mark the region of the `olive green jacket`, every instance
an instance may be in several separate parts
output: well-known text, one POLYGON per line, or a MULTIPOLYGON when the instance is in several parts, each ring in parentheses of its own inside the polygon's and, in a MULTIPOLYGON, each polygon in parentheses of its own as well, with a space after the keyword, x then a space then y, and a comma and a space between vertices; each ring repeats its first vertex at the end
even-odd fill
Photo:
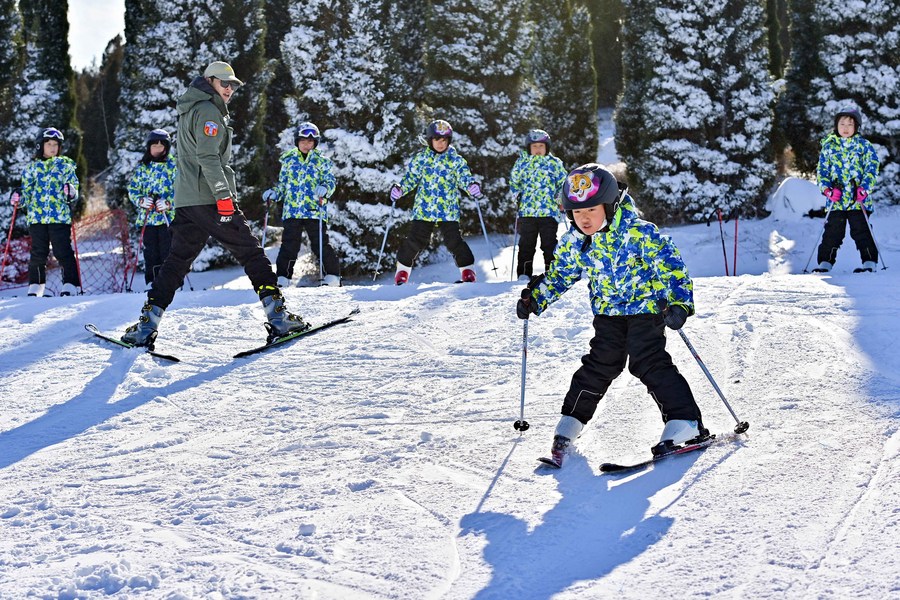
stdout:
POLYGON ((198 77, 193 80, 190 86, 177 102, 178 123, 177 140, 177 171, 175 181, 175 208, 198 205, 215 204, 218 199, 229 197, 236 200, 236 186, 234 172, 230 166, 233 130, 229 125, 229 114, 225 103, 204 78, 198 77))

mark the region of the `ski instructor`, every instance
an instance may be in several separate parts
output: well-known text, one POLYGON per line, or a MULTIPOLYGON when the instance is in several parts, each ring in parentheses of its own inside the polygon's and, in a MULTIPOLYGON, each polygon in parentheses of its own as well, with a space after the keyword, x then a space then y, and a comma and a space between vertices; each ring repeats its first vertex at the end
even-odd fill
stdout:
POLYGON ((236 90, 243 84, 228 63, 216 61, 207 66, 201 77, 195 78, 178 101, 177 172, 175 180, 175 217, 171 225, 172 242, 170 251, 149 291, 138 322, 128 328, 121 340, 138 346, 153 346, 162 315, 209 237, 213 237, 233 255, 244 269, 260 299, 266 314, 269 340, 310 327, 302 318, 287 311, 270 262, 252 233, 242 212, 235 206, 236 190, 234 172, 229 165, 233 135, 227 106, 236 90))

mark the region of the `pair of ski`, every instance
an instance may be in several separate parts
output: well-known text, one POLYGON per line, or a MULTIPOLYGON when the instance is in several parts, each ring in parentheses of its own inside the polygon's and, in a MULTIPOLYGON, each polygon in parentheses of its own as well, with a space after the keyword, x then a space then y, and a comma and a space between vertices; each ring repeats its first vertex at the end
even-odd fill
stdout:
MULTIPOLYGON (((701 441, 676 447, 672 451, 656 455, 649 459, 634 463, 627 464, 611 463, 604 463, 600 465, 600 471, 604 473, 619 473, 638 470, 646 468, 660 461, 684 454, 707 448, 716 441, 716 435, 714 434, 709 437, 701 441)), ((549 468, 559 469, 562 465, 549 457, 540 457, 538 461, 549 468)))
MULTIPOLYGON (((235 354, 233 358, 241 358, 266 351, 305 336, 349 321, 352 317, 360 312, 359 308, 355 308, 347 315, 309 328, 305 330, 289 334, 271 339, 261 346, 235 354)), ((174 356, 157 352, 151 347, 139 347, 103 333, 93 324, 86 324, 85 329, 97 337, 111 343, 127 349, 142 348, 148 354, 157 358, 173 362, 181 362, 178 358, 174 356)))

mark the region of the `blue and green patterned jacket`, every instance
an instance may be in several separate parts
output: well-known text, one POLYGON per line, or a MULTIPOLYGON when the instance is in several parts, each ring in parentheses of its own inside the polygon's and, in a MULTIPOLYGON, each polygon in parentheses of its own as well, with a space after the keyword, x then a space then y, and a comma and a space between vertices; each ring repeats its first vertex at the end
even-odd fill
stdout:
POLYGON ((315 196, 315 189, 322 184, 327 190, 325 200, 332 195, 336 187, 332 161, 314 148, 305 157, 296 147, 283 153, 280 158, 281 168, 275 189, 279 200, 283 202, 282 219, 327 218, 327 212, 324 202, 321 206, 315 196))
POLYGON ((670 305, 681 304, 689 314, 693 314, 693 284, 678 250, 669 237, 661 234, 656 225, 638 218, 630 197, 626 196, 621 208, 617 211, 608 230, 594 234, 586 249, 582 251, 586 236, 573 227, 563 235, 555 250, 554 259, 542 282, 532 293, 538 305, 540 314, 581 278, 582 274, 587 275, 593 314, 611 316, 660 313, 657 300, 663 299, 670 305))
POLYGON ((79 183, 77 178, 75 161, 66 156, 32 161, 25 169, 22 176, 22 205, 27 212, 26 222, 29 226, 33 224, 71 224, 72 220, 71 210, 63 191, 66 182, 77 191, 79 183))
MULTIPOLYGON (((833 206, 833 210, 861 210, 859 204, 855 201, 854 182, 870 194, 874 190, 879 168, 879 160, 872 144, 857 134, 845 139, 833 132, 822 140, 817 172, 819 189, 824 192, 825 188, 841 188, 842 198, 833 206)), ((870 212, 875 209, 870 196, 864 202, 866 210, 870 212)))
POLYGON ((164 214, 172 221, 175 215, 174 200, 174 183, 176 171, 176 162, 173 156, 169 155, 165 161, 144 163, 139 164, 129 183, 128 190, 129 199, 138 208, 137 223, 144 224, 146 218, 146 225, 157 226, 167 225, 164 214), (154 210, 146 211, 138 206, 140 199, 144 196, 162 199, 169 202, 171 209, 162 214, 154 210))
POLYGON ((558 194, 567 174, 561 160, 552 155, 537 156, 522 151, 513 167, 510 178, 510 190, 513 195, 520 197, 518 217, 552 217, 562 223, 564 218, 559 206, 558 194))
POLYGON ((452 145, 444 153, 438 153, 429 147, 420 151, 412 158, 400 183, 403 195, 417 188, 413 209, 412 219, 434 222, 453 221, 460 221, 460 188, 467 188, 474 180, 465 159, 459 154, 452 145))

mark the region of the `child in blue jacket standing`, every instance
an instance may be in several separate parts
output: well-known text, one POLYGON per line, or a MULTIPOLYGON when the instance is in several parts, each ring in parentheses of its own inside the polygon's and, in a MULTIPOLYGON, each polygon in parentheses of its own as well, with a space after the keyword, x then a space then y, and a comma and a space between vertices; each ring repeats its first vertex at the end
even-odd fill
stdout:
POLYGON ((482 197, 479 184, 475 182, 466 161, 451 144, 453 131, 449 123, 443 120, 434 120, 428 126, 426 132, 428 147, 420 151, 412 158, 400 183, 393 185, 390 191, 391 200, 395 201, 407 193, 416 190, 411 226, 408 236, 402 243, 398 252, 395 285, 402 285, 408 281, 412 267, 419 252, 429 244, 435 226, 441 232, 446 246, 460 270, 460 277, 463 282, 475 282, 474 255, 460 233, 460 187, 477 199, 482 197))
POLYGON ((295 147, 280 156, 281 168, 276 187, 265 192, 263 198, 267 203, 279 200, 283 201, 282 219, 284 227, 282 243, 276 262, 276 271, 279 287, 290 286, 294 265, 302 243, 302 232, 306 232, 313 253, 322 261, 324 274, 322 285, 341 286, 339 261, 328 240, 326 202, 335 190, 335 178, 333 174, 333 162, 317 149, 321 137, 318 127, 314 123, 304 122, 296 128, 294 137, 295 147))
POLYGON ((878 251, 867 220, 874 208, 870 195, 874 189, 878 174, 879 160, 873 146, 858 133, 862 124, 862 116, 856 108, 849 107, 841 110, 834 117, 834 131, 822 140, 817 172, 819 188, 832 204, 817 254, 818 265, 813 272, 829 272, 832 268, 849 222, 850 234, 860 254, 862 265, 856 272, 873 272, 877 269, 878 251))
POLYGON ((558 204, 558 194, 567 174, 561 160, 550 153, 550 136, 545 130, 535 129, 528 133, 525 140, 525 151, 520 154, 513 167, 510 178, 510 191, 516 199, 518 215, 517 223, 519 239, 516 273, 520 277, 531 277, 533 273, 533 260, 539 235, 545 268, 549 268, 557 241, 556 235, 559 223, 564 220, 558 204))
POLYGON ((143 230, 144 277, 148 290, 171 248, 171 235, 168 227, 175 215, 174 200, 174 183, 176 171, 176 160, 170 153, 171 147, 171 139, 168 132, 162 129, 154 129, 148 135, 145 141, 144 154, 130 181, 128 188, 129 199, 138 208, 137 223, 143 230))
POLYGON ((62 143, 65 137, 60 130, 52 127, 43 130, 38 142, 35 160, 28 165, 23 172, 21 197, 18 193, 13 193, 13 203, 17 205, 21 201, 27 213, 27 222, 31 239, 31 253, 29 265, 29 281, 28 296, 44 296, 46 269, 51 245, 56 258, 62 268, 63 285, 59 295, 66 296, 75 295, 81 284, 76 257, 71 242, 72 220, 72 210, 78 197, 79 182, 77 178, 75 161, 62 155, 62 143))
POLYGON ((582 357, 582 365, 574 374, 563 404, 552 447, 552 461, 561 467, 568 448, 591 418, 611 383, 628 366, 630 372, 641 380, 659 408, 665 426, 659 443, 652 447, 654 454, 664 453, 685 442, 709 436, 690 388, 666 351, 665 327, 680 329, 693 311, 693 285, 678 251, 669 237, 662 235, 654 224, 640 219, 624 185, 620 185, 611 173, 597 164, 586 164, 570 172, 563 185, 562 203, 573 226, 562 236, 547 274, 533 278, 517 305, 517 317, 527 319, 532 313, 539 315, 583 277, 587 279, 595 332, 588 354, 582 357))

